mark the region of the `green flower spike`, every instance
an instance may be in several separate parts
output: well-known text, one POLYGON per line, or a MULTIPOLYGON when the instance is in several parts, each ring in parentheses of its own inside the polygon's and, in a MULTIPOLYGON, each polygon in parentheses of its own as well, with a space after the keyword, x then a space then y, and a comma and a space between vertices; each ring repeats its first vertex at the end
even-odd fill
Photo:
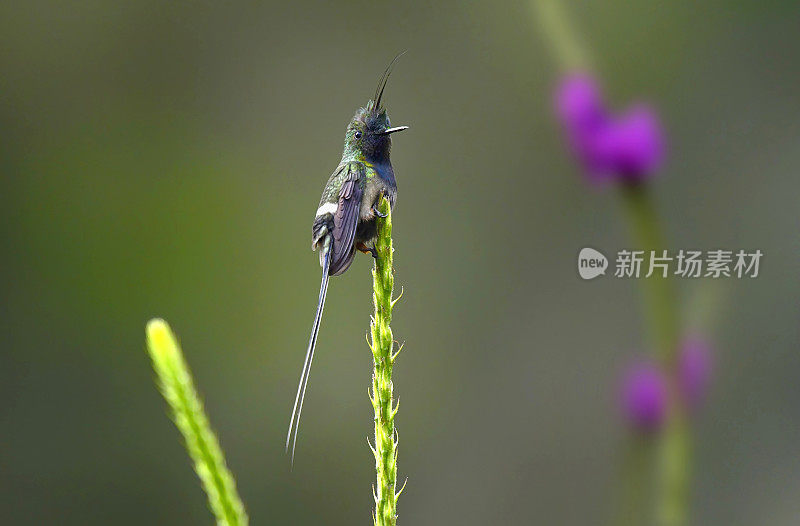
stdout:
POLYGON ((234 478, 226 466, 224 456, 195 389, 192 377, 176 339, 166 322, 160 319, 153 319, 147 325, 146 331, 148 348, 158 380, 159 387, 171 410, 171 416, 185 440, 185 447, 194 463, 194 467, 208 496, 209 505, 217 520, 218 526, 246 526, 249 521, 236 489, 234 478))

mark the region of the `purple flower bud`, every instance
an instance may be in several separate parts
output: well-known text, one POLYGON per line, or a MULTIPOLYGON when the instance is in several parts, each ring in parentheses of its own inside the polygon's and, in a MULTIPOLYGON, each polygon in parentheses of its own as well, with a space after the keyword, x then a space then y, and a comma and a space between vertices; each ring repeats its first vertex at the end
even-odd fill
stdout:
POLYGON ((619 116, 613 116, 606 106, 596 81, 588 74, 580 73, 566 76, 556 89, 555 98, 556 113, 564 128, 571 151, 583 166, 590 181, 597 182, 613 180, 640 181, 651 177, 662 163, 665 151, 665 140, 661 124, 653 107, 641 104, 633 106, 619 116))
POLYGON ((606 123, 606 111, 600 90, 595 80, 587 74, 579 73, 565 77, 557 88, 555 102, 557 115, 571 134, 578 135, 583 135, 594 132, 600 126, 606 123))
POLYGON ((710 344, 702 338, 695 336, 684 340, 678 359, 677 370, 677 382, 679 393, 689 409, 696 409, 704 400, 711 377, 713 368, 712 350, 710 344))
POLYGON ((637 430, 649 432, 657 431, 661 426, 665 418, 667 407, 667 382, 660 368, 652 362, 639 362, 630 367, 624 376, 621 387, 621 397, 620 404, 624 418, 637 430))
POLYGON ((596 135, 606 126, 608 118, 604 102, 599 87, 593 78, 587 74, 574 74, 564 78, 557 88, 555 98, 555 105, 556 113, 564 128, 571 153, 585 166, 589 179, 595 182, 606 179, 606 174, 598 170, 594 144, 596 135))
POLYGON ((622 115, 611 121, 594 136, 593 154, 597 171, 612 172, 623 179, 635 181, 646 179, 660 167, 664 157, 665 143, 660 122, 654 109, 646 105, 638 105, 632 107, 622 115))

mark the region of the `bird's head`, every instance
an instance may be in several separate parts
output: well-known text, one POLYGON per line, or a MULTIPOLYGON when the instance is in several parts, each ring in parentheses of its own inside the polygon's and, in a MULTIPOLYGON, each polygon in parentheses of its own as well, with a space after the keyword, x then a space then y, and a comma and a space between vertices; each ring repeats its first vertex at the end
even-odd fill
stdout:
POLYGON ((368 101, 366 106, 358 109, 347 128, 345 140, 345 155, 352 154, 356 156, 362 156, 366 160, 376 162, 388 160, 391 146, 391 134, 408 129, 408 126, 402 126, 392 127, 386 110, 382 105, 382 99, 385 87, 395 62, 403 53, 396 56, 384 72, 379 81, 374 97, 368 101))

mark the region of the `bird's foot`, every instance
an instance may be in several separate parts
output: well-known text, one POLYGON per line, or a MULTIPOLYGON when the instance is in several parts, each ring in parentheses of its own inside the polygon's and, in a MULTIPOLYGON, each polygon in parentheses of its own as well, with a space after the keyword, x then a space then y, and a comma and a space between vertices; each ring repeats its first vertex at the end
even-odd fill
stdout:
POLYGON ((374 215, 381 218, 385 218, 389 215, 383 213, 379 210, 378 209, 376 205, 373 205, 371 210, 374 215))
POLYGON ((361 251, 363 253, 367 254, 371 254, 373 258, 378 259, 378 251, 374 246, 370 247, 363 243, 358 243, 356 246, 357 250, 361 251))

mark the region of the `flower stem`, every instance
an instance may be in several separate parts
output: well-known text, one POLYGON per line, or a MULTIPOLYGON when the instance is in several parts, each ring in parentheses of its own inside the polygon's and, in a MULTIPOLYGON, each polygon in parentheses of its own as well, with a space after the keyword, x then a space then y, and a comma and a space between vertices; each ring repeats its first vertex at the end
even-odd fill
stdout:
POLYGON ((375 526, 395 526, 397 517, 396 504, 400 492, 396 492, 397 470, 397 437, 394 425, 394 420, 398 407, 393 403, 392 380, 392 371, 395 360, 400 349, 394 353, 394 340, 390 326, 393 306, 397 299, 393 300, 393 256, 391 211, 388 200, 383 198, 378 208, 386 217, 377 219, 378 229, 375 245, 377 255, 372 273, 374 294, 374 314, 371 321, 370 330, 371 337, 370 346, 373 355, 374 367, 370 397, 374 411, 374 444, 373 453, 375 458, 377 487, 373 490, 375 502, 374 522, 375 526))
POLYGON ((557 59, 557 63, 566 70, 587 70, 589 62, 585 48, 580 42, 572 28, 559 0, 533 0, 532 5, 535 11, 539 26, 557 59))
MULTIPOLYGON (((669 413, 663 430, 657 437, 657 443, 652 445, 655 457, 656 482, 655 521, 659 526, 680 526, 686 523, 690 472, 691 443, 688 423, 681 404, 677 399, 674 383, 679 337, 676 302, 671 277, 654 272, 649 278, 644 278, 642 291, 647 323, 653 348, 657 351, 659 360, 671 379, 669 413)), ((665 249, 665 243, 653 202, 646 185, 628 184, 621 187, 623 201, 637 248, 646 252, 665 249)))
MULTIPOLYGON (((674 293, 669 276, 663 277, 657 270, 650 278, 643 279, 643 299, 645 307, 645 316, 650 335, 650 339, 657 350, 661 361, 666 367, 671 367, 676 360, 678 335, 674 293)), ((621 187, 623 202, 631 227, 636 248, 643 251, 647 254, 651 251, 665 249, 664 237, 660 227, 654 205, 647 187, 639 184, 626 184, 621 187)))
POLYGON ((688 499, 691 471, 691 436, 687 419, 685 413, 673 403, 673 411, 659 439, 657 465, 659 476, 657 492, 656 513, 656 524, 660 526, 682 526, 687 523, 688 515, 688 499))
POLYGON ((640 436, 632 434, 627 439, 626 447, 622 449, 622 460, 620 464, 619 483, 619 494, 614 524, 621 526, 639 526, 647 523, 645 519, 645 505, 650 495, 649 488, 652 460, 652 444, 640 436))
POLYGON ((233 476, 227 468, 222 450, 205 414, 194 384, 190 371, 175 337, 167 323, 160 319, 154 319, 147 323, 146 331, 148 348, 158 380, 160 390, 171 409, 173 420, 186 441, 185 446, 194 464, 195 469, 207 494, 210 507, 216 517, 218 526, 247 526, 248 518, 238 494, 233 476))

